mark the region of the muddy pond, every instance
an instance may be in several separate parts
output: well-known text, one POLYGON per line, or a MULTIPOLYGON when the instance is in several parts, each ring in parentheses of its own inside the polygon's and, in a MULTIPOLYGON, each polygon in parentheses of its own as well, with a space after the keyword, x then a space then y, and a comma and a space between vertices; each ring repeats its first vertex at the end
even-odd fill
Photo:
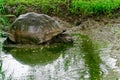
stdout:
MULTIPOLYGON (((37 47, 33 46, 33 47, 12 48, 6 47, 8 48, 2 47, 0 49, 1 49, 0 54, 0 63, 1 61, 0 68, 0 80, 120 80, 120 24, 116 24, 118 25, 109 25, 102 27, 94 28, 89 30, 83 31, 75 31, 79 29, 74 29, 72 35, 74 39, 74 43, 72 45, 68 44, 55 44, 47 46, 43 46, 37 47)), ((1 38, 1 40, 0 38, 1 44, 4 39, 5 38, 1 38)))

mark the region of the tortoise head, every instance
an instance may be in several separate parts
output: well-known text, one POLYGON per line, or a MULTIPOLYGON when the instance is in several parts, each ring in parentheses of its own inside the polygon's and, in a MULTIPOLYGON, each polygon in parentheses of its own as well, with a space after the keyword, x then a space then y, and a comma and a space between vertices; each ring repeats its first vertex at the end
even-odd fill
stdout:
POLYGON ((73 43, 73 39, 69 34, 65 33, 62 33, 58 35, 53 38, 52 41, 54 43, 73 43))

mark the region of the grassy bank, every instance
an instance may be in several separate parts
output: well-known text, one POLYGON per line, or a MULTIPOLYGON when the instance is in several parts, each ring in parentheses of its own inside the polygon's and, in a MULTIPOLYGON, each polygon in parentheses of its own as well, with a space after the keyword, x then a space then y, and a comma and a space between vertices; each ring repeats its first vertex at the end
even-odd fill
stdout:
POLYGON ((17 15, 21 14, 19 13, 23 13, 27 12, 26 7, 28 7, 31 9, 29 10, 34 9, 38 8, 37 9, 37 11, 40 12, 50 14, 56 14, 62 16, 63 14, 66 15, 72 14, 73 16, 73 14, 76 15, 81 15, 81 16, 94 14, 95 15, 106 14, 110 14, 115 10, 120 8, 120 0, 4 0, 6 4, 7 5, 14 6, 18 7, 16 8, 14 13, 17 15))

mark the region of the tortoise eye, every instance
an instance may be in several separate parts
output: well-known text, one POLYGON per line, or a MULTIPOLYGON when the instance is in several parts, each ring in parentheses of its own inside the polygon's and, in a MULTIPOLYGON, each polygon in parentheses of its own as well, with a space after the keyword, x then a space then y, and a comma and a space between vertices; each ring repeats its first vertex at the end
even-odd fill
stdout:
POLYGON ((63 32, 66 32, 66 29, 63 29, 63 32))
POLYGON ((18 19, 19 22, 23 21, 21 20, 23 19, 18 19))

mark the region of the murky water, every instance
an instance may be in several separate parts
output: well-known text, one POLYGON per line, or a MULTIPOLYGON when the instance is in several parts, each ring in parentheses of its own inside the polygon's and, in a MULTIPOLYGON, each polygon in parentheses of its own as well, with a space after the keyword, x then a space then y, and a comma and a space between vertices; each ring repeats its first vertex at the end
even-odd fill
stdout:
POLYGON ((1 63, 0 68, 0 80, 120 80, 120 68, 116 65, 117 63, 117 59, 113 58, 109 53, 107 49, 110 49, 108 48, 101 48, 95 41, 91 40, 88 36, 84 35, 77 34, 73 34, 73 36, 75 39, 75 40, 73 44, 74 45, 56 44, 50 46, 46 46, 33 48, 1 48, 0 59, 1 63))

